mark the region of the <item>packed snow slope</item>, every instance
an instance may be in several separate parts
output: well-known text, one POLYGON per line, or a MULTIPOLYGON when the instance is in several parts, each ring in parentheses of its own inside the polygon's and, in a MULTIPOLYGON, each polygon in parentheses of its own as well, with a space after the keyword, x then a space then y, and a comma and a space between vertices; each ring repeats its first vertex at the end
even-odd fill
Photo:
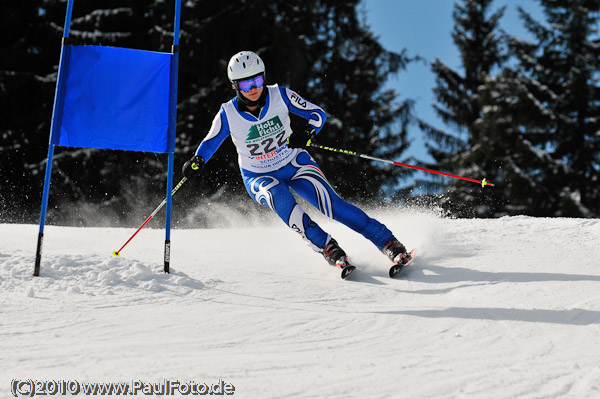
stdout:
POLYGON ((164 232, 157 223, 143 230, 116 258, 112 255, 136 229, 46 226, 40 278, 32 277, 38 226, 0 224, 0 397, 9 398, 13 379, 159 383, 168 380, 210 385, 221 380, 235 387, 233 398, 600 398, 600 220, 516 217, 487 220, 457 220, 416 212, 385 211, 375 213, 409 247, 418 247, 418 257, 399 279, 388 278, 389 261, 361 236, 336 223, 318 219, 348 253, 359 268, 348 282, 286 226, 276 223, 262 227, 172 230, 172 274, 162 274, 164 232))

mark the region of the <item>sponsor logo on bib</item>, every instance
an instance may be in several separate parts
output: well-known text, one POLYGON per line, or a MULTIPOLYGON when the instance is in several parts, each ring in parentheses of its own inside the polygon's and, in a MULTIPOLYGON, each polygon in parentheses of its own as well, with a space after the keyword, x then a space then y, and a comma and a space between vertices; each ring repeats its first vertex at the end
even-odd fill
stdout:
POLYGON ((248 143, 260 141, 266 137, 270 137, 283 131, 284 127, 278 115, 271 119, 254 125, 250 127, 248 137, 247 135, 246 142, 248 143))

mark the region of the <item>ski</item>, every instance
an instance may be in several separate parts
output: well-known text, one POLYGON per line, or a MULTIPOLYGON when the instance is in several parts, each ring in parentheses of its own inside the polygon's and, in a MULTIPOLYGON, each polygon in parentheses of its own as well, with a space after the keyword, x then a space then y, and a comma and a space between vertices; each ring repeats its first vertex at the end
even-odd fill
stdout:
POLYGON ((389 270, 389 276, 392 278, 396 276, 402 269, 413 261, 416 254, 416 248, 414 248, 408 253, 408 257, 403 259, 400 263, 393 265, 389 270))
POLYGON ((346 279, 356 268, 355 266, 351 265, 347 265, 341 269, 341 277, 342 279, 346 279))

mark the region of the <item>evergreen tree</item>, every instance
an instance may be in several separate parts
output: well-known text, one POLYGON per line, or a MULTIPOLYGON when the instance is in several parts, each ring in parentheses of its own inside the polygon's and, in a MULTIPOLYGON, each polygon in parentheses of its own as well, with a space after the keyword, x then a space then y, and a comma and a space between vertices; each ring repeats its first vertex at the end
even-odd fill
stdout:
MULTIPOLYGON (((331 147, 354 150, 386 159, 397 159, 408 148, 407 130, 412 121, 412 100, 398 101, 397 94, 392 90, 383 90, 386 77, 405 68, 410 60, 405 51, 400 54, 385 51, 367 28, 358 21, 356 13, 357 2, 340 2, 329 1, 321 3, 319 16, 314 23, 316 41, 305 52, 308 64, 318 66, 310 71, 305 90, 332 115, 330 121, 319 140, 331 147)), ((334 154, 318 154, 321 159, 326 158, 320 165, 327 169, 334 169, 327 174, 342 195, 356 200, 383 199, 384 195, 391 193, 402 179, 413 173, 408 169, 388 166, 380 163, 370 163, 354 158, 343 158, 334 154)))
POLYGON ((521 92, 515 105, 524 111, 519 118, 518 128, 529 151, 536 155, 522 160, 518 168, 527 171, 529 189, 523 186, 524 191, 534 191, 538 194, 526 198, 531 206, 526 212, 534 215, 596 217, 600 214, 600 137, 597 133, 600 129, 600 111, 598 77, 600 66, 600 42, 597 29, 600 12, 600 0, 540 0, 547 20, 545 25, 537 21, 521 9, 519 11, 525 24, 537 40, 534 44, 512 37, 510 41, 511 52, 517 57, 519 67, 504 72, 506 87, 518 87, 521 92))
MULTIPOLYGON (((410 101, 399 102, 397 93, 382 88, 386 77, 403 69, 409 60, 405 54, 397 54, 384 50, 357 14, 358 0, 340 3, 332 0, 289 1, 235 0, 224 2, 190 0, 182 3, 182 13, 175 179, 180 178, 179 167, 191 155, 207 131, 220 105, 235 95, 225 73, 230 55, 246 49, 258 52, 267 64, 267 81, 290 87, 327 110, 331 116, 320 138, 321 143, 389 157, 399 157, 406 146, 406 128, 410 120, 410 101)), ((2 152, 0 217, 4 220, 35 222, 38 216, 66 4, 60 0, 38 0, 3 5, 0 15, 3 37, 8 39, 0 65, 1 135, 0 148, 2 152), (30 201, 18 204, 24 212, 21 219, 5 211, 15 199, 25 197, 30 201)), ((91 149, 57 148, 54 159, 48 222, 66 222, 67 212, 73 205, 84 204, 107 215, 107 220, 131 223, 139 221, 165 192, 166 155, 91 149)), ((133 0, 108 0, 100 3, 75 1, 70 38, 77 44, 112 46, 167 52, 172 48, 173 2, 133 0)), ((402 176, 403 171, 384 168, 338 155, 329 155, 310 150, 318 158, 329 157, 321 164, 340 193, 348 198, 365 198, 364 189, 380 199, 383 195, 381 188, 402 176)), ((239 177, 236 152, 228 139, 207 166, 205 179, 178 192, 175 210, 186 208, 196 195, 247 195, 239 177)), ((81 224, 86 223, 86 215, 84 206, 77 211, 81 224)), ((305 122, 294 120, 294 128, 301 128, 305 122)))
POLYGON ((59 55, 58 47, 51 44, 55 28, 49 23, 50 16, 46 10, 46 6, 49 1, 33 0, 24 2, 1 2, 0 7, 0 50, 3 54, 0 58, 0 221, 28 221, 32 209, 39 206, 38 194, 43 177, 36 173, 44 159, 47 149, 49 126, 56 75, 55 65, 59 55))
MULTIPOLYGON (((438 59, 432 63, 432 70, 436 76, 435 99, 434 109, 449 129, 445 130, 436 128, 424 121, 418 122, 429 139, 428 150, 436 163, 425 166, 435 169, 444 170, 454 174, 480 179, 486 178, 493 182, 498 168, 495 158, 489 156, 494 144, 487 135, 480 122, 484 112, 480 90, 489 77, 506 59, 501 36, 497 33, 499 21, 504 12, 504 6, 490 15, 491 0, 464 0, 455 5, 453 16, 455 23, 452 35, 454 42, 460 51, 462 71, 457 71, 444 64, 438 59)), ((458 180, 437 179, 420 183, 426 186, 438 190, 448 188, 448 193, 442 198, 442 204, 458 216, 491 216, 494 211, 489 206, 494 203, 492 190, 458 180)))

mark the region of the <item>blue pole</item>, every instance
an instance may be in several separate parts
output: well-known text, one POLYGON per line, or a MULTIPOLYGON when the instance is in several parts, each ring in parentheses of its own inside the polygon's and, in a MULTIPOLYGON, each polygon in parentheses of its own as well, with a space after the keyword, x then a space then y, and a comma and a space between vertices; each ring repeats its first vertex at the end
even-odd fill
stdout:
POLYGON ((176 0, 175 11, 174 33, 174 45, 177 46, 179 45, 180 25, 180 18, 181 4, 181 0, 176 0))
POLYGON ((166 235, 165 240, 164 263, 164 273, 170 273, 170 239, 171 217, 172 196, 173 176, 174 156, 174 152, 169 152, 168 157, 168 161, 167 192, 167 197, 166 224, 166 235))
POLYGON ((33 276, 39 276, 45 223, 46 218, 52 167, 55 146, 57 142, 57 133, 59 128, 62 115, 62 109, 64 86, 64 79, 68 65, 68 61, 70 53, 70 46, 65 45, 65 39, 69 34, 74 0, 68 0, 63 39, 63 43, 61 47, 61 54, 59 64, 59 69, 57 79, 51 124, 49 144, 41 208, 39 230, 34 270, 33 276))
POLYGON ((63 38, 64 37, 66 38, 69 37, 70 31, 70 24, 72 16, 72 12, 74 0, 69 0, 67 6, 67 12, 65 22, 63 38))
POLYGON ((174 166, 174 155, 176 136, 177 104, 177 91, 178 75, 179 53, 180 20, 181 0, 176 0, 175 9, 174 34, 171 62, 170 77, 169 110, 168 146, 168 168, 166 202, 166 230, 164 260, 164 273, 170 273, 170 233, 171 225, 172 203, 173 172, 174 166))

